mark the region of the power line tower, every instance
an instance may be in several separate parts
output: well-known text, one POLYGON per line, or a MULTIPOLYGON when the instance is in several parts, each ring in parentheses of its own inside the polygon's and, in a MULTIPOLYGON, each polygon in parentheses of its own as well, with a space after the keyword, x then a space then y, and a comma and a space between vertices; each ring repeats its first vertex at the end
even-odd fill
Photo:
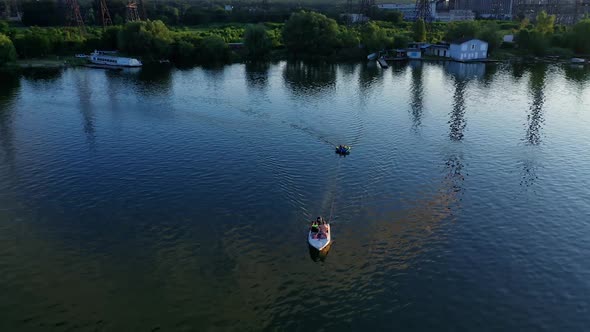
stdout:
POLYGON ((372 17, 374 12, 375 4, 375 0, 360 0, 359 7, 359 14, 363 15, 368 18, 372 17))
POLYGON ((78 4, 77 0, 66 0, 66 21, 71 25, 75 25, 79 28, 82 33, 86 33, 84 22, 81 15, 80 10, 79 4, 78 4))
POLYGON ((112 25, 112 20, 106 2, 106 0, 99 0, 99 6, 101 14, 101 18, 103 26, 103 29, 106 29, 106 27, 112 25))
POLYGON ((146 7, 143 0, 138 0, 138 2, 137 2, 140 15, 140 19, 143 20, 147 20, 146 7))
POLYGON ((2 3, 3 6, 2 11, 3 12, 0 12, 1 15, 0 16, 4 18, 8 18, 10 16, 11 12, 10 4, 8 0, 4 0, 2 3))
POLYGON ((21 21, 22 14, 21 14, 19 6, 17 0, 4 0, 2 3, 3 7, 1 12, 0 10, 0 18, 3 18, 12 21, 21 21))
POLYGON ((576 0, 575 9, 575 17, 574 21, 576 22, 581 19, 586 15, 590 13, 590 0, 576 0))
POLYGON ((134 1, 130 0, 126 5, 126 21, 129 22, 133 22, 138 21, 140 20, 137 3, 134 1))
POLYGON ((432 23, 433 19, 430 0, 416 0, 416 20, 421 19, 428 23, 432 23))

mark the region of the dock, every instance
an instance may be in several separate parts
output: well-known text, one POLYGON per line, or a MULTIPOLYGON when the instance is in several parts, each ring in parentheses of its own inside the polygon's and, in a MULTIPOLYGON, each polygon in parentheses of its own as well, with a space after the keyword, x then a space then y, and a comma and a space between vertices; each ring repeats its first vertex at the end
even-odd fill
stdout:
POLYGON ((385 59, 381 57, 377 59, 377 61, 383 69, 389 68, 388 67, 388 65, 385 59))

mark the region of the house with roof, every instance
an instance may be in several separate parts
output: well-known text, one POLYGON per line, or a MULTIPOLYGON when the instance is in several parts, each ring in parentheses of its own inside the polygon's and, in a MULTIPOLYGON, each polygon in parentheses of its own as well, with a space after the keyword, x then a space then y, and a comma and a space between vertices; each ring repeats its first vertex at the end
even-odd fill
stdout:
POLYGON ((428 47, 424 52, 425 55, 448 58, 449 56, 450 58, 450 45, 447 43, 436 43, 438 44, 433 44, 428 47))
POLYGON ((487 59, 488 55, 488 43, 479 39, 469 38, 463 38, 465 39, 456 40, 450 43, 439 43, 430 45, 424 54, 437 57, 450 58, 454 60, 463 62, 487 59))
POLYGON ((488 55, 488 43, 482 40, 471 38, 462 38, 464 39, 456 40, 450 43, 449 48, 449 56, 453 59, 457 61, 467 61, 480 60, 487 59, 488 55))

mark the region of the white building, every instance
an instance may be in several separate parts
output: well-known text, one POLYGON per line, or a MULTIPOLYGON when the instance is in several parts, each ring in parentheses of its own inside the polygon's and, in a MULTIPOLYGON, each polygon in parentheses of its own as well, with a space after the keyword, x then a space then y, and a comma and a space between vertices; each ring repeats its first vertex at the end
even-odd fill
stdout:
POLYGON ((488 43, 484 41, 477 39, 466 38, 466 39, 457 40, 450 43, 449 52, 450 57, 455 60, 460 61, 467 61, 476 60, 487 59, 488 53, 488 43))
POLYGON ((503 38, 503 42, 508 43, 514 43, 514 34, 507 34, 509 35, 504 35, 503 38))
POLYGON ((424 54, 432 56, 442 57, 446 58, 450 57, 450 45, 445 43, 438 43, 440 44, 435 44, 431 45, 425 50, 424 54))

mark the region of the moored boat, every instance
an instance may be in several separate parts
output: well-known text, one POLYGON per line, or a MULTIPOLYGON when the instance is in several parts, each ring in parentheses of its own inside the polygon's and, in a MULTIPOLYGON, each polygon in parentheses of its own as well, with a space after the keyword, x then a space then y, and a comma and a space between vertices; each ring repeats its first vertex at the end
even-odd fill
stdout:
POLYGON ((88 58, 91 63, 98 65, 118 67, 142 67, 142 62, 134 58, 118 57, 119 56, 109 55, 113 52, 97 51, 95 50, 88 58))
POLYGON ((581 58, 572 58, 571 61, 571 63, 576 64, 582 64, 586 63, 586 60, 581 58))

